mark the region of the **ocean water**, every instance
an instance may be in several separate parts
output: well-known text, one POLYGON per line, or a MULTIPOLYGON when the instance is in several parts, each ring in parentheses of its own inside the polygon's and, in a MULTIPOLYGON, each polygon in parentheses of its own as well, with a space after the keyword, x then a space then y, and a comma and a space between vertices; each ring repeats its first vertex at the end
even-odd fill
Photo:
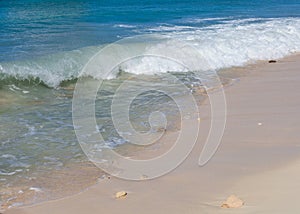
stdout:
MULTIPOLYGON (((152 34, 163 39, 154 45, 145 40, 135 44, 130 44, 130 51, 134 52, 143 45, 148 49, 162 50, 174 40, 184 42, 195 48, 207 64, 191 71, 175 63, 168 64, 160 59, 145 59, 132 61, 111 76, 104 75, 98 70, 84 77, 88 82, 95 78, 104 80, 104 86, 96 101, 96 111, 98 128, 105 140, 104 146, 116 147, 119 145, 129 143, 117 133, 111 120, 110 109, 114 93, 125 79, 131 78, 134 83, 142 86, 146 84, 154 86, 160 85, 174 88, 172 96, 184 96, 183 92, 177 91, 175 86, 165 80, 165 75, 170 71, 192 91, 212 72, 236 66, 243 66, 261 60, 277 59, 300 51, 300 2, 296 0, 287 1, 279 0, 266 1, 224 0, 205 1, 201 0, 155 0, 151 1, 123 0, 98 1, 68 0, 26 0, 22 1, 0 1, 0 153, 0 185, 1 203, 16 206, 23 203, 19 196, 28 190, 36 190, 51 195, 54 188, 42 182, 34 182, 51 171, 63 171, 68 166, 88 161, 77 142, 72 121, 72 95, 78 75, 91 57, 107 45, 124 38, 152 34)), ((169 96, 152 91, 141 95, 133 102, 130 116, 134 127, 141 132, 149 129, 148 117, 152 110, 163 111, 170 122, 167 129, 176 130, 179 119, 177 107, 169 96)), ((54 194, 45 198, 48 199, 55 197, 60 194, 54 194)), ((28 197, 37 199, 30 193, 28 197)), ((135 91, 134 87, 129 90, 135 91)))

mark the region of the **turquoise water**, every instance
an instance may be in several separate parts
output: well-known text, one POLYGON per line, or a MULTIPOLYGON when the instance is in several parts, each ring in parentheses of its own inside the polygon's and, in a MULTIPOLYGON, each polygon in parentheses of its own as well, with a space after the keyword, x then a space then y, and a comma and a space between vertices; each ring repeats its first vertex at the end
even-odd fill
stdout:
MULTIPOLYGON (((140 86, 144 84, 167 86, 173 89, 172 96, 184 96, 183 92, 178 92, 173 84, 164 82, 165 76, 170 71, 192 91, 201 84, 201 78, 210 72, 235 66, 241 66, 260 60, 277 59, 300 51, 300 2, 296 0, 288 1, 247 1, 243 0, 187 1, 166 0, 146 1, 129 0, 125 1, 70 1, 63 0, 41 1, 35 0, 19 1, 0 1, 0 158, 0 189, 3 203, 10 198, 10 204, 21 205, 13 199, 21 192, 25 192, 31 187, 39 188, 44 192, 52 192, 43 182, 34 183, 32 179, 52 170, 63 170, 70 164, 85 162, 86 158, 77 142, 72 121, 72 96, 77 77, 89 59, 106 45, 126 37, 154 33, 158 36, 185 42, 197 49, 209 66, 198 68, 194 71, 188 71, 177 65, 162 66, 162 62, 157 59, 134 61, 125 67, 121 67, 118 74, 108 78, 98 71, 85 77, 87 82, 92 78, 105 79, 104 88, 99 93, 96 103, 97 124, 106 141, 105 146, 115 147, 128 142, 117 133, 110 117, 110 107, 115 91, 127 77, 140 86)), ((130 117, 134 127, 141 132, 149 130, 148 115, 155 110, 164 112, 170 122, 168 130, 177 130, 177 124, 180 119, 177 107, 168 96, 150 91, 137 97, 131 106, 130 117)), ((149 44, 148 49, 163 50, 169 43, 162 39, 160 44, 153 45, 149 44)), ((141 45, 137 43, 130 46, 133 53, 141 45)))
POLYGON ((153 28, 161 26, 181 26, 202 27, 223 22, 215 18, 223 18, 226 20, 232 20, 248 18, 269 18, 292 17, 299 17, 300 6, 298 0, 285 1, 281 0, 263 1, 256 1, 236 0, 232 1, 220 0, 209 1, 199 0, 195 1, 173 0, 139 1, 135 0, 125 1, 121 0, 103 1, 78 1, 62 0, 47 1, 33 0, 19 1, 0 1, 0 24, 1 28, 0 32, 1 36, 0 41, 0 62, 5 61, 11 61, 45 55, 62 51, 68 51, 88 46, 92 46, 115 41, 123 37, 135 35, 153 28))

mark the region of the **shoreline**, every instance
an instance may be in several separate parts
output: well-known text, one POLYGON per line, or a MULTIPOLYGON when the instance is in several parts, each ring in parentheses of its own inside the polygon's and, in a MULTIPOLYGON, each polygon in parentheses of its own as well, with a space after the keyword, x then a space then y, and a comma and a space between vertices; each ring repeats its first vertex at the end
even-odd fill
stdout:
MULTIPOLYGON (((296 81, 300 79, 300 74, 296 74, 300 67, 300 54, 280 59, 275 64, 261 63, 240 68, 247 73, 238 82, 225 89, 228 105, 228 120, 221 146, 208 164, 202 167, 197 166, 198 158, 206 136, 209 126, 209 118, 202 118, 201 123, 201 135, 195 148, 185 162, 169 174, 154 180, 139 182, 126 181, 113 178, 104 180, 82 192, 73 196, 30 206, 11 209, 4 213, 45 213, 50 210, 54 213, 81 213, 85 212, 92 213, 96 212, 119 213, 122 209, 123 213, 139 212, 144 213, 163 213, 167 211, 175 213, 198 213, 202 211, 208 213, 227 212, 220 208, 221 203, 231 194, 236 193, 244 199, 246 205, 236 212, 249 212, 251 207, 251 201, 255 202, 255 196, 245 194, 249 189, 244 190, 238 185, 243 183, 248 184, 252 182, 257 182, 262 178, 267 179, 274 173, 279 173, 283 170, 293 171, 293 164, 300 152, 300 147, 296 144, 300 136, 296 132, 298 123, 297 118, 297 107, 300 102, 296 100, 297 90, 290 90, 297 86, 296 81), (123 190, 128 191, 128 197, 124 200, 114 200, 114 193, 123 190), (283 144, 284 139, 289 139, 289 143, 283 144), (143 205, 146 200, 149 205, 143 205), (290 102, 291 106, 284 106, 290 102), (181 186, 185 188, 176 188, 181 186)), ((209 112, 209 106, 206 100, 200 110, 203 116, 209 112)), ((266 209, 263 203, 262 207, 266 209)))

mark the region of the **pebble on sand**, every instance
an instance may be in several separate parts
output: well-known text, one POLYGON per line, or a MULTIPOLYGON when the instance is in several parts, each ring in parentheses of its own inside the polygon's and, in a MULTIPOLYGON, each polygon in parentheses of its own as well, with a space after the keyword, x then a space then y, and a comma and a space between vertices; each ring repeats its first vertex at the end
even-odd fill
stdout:
POLYGON ((239 208, 243 206, 244 205, 244 201, 243 201, 234 195, 230 195, 232 196, 229 196, 225 202, 222 202, 224 203, 220 206, 223 208, 239 208))
POLYGON ((272 63, 276 63, 278 61, 274 60, 270 60, 267 62, 272 63))
POLYGON ((128 193, 124 191, 119 191, 121 192, 117 192, 115 195, 116 198, 125 198, 126 197, 128 193))

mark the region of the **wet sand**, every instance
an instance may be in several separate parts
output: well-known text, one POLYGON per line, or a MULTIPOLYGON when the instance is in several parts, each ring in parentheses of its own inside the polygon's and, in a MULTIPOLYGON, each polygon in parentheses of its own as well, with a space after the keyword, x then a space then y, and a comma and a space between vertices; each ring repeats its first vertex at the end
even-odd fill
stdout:
POLYGON ((242 213, 296 213, 300 211, 297 201, 300 190, 299 186, 300 172, 298 172, 300 148, 300 109, 300 102, 298 95, 300 88, 300 55, 295 55, 271 64, 264 62, 251 66, 242 69, 243 74, 235 84, 225 89, 228 113, 225 131, 221 144, 217 152, 207 164, 201 167, 197 164, 200 153, 208 133, 210 122, 210 106, 208 100, 200 107, 201 123, 200 135, 195 148, 183 164, 170 173, 157 179, 137 182, 121 180, 116 178, 104 179, 96 185, 81 193, 64 199, 48 202, 28 207, 14 208, 4 213, 17 214, 70 213, 74 214, 85 213, 144 213, 242 213), (230 194, 235 194, 245 202, 244 206, 235 210, 221 208, 221 204, 230 194), (128 194, 125 199, 114 199, 114 193, 125 190, 128 194))

